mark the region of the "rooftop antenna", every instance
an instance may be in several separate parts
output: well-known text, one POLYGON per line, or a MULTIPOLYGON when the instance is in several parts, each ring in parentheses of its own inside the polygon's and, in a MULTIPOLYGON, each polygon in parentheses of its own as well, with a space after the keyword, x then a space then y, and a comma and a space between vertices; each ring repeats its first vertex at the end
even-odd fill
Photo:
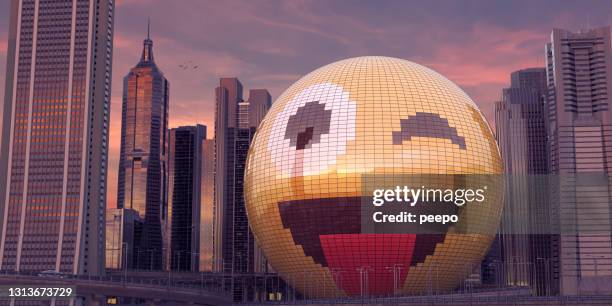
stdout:
POLYGON ((150 17, 148 17, 147 22, 147 39, 150 40, 150 17))

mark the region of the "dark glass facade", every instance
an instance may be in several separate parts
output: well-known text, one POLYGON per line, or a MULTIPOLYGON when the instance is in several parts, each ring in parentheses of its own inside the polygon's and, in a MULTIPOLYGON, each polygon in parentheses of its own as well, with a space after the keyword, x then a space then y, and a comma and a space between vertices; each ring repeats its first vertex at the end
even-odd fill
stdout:
POLYGON ((170 269, 181 271, 199 271, 200 258, 200 216, 201 212, 203 156, 202 151, 202 143, 206 136, 206 126, 197 125, 195 126, 184 126, 171 129, 169 135, 169 172, 168 215, 167 234, 170 239, 170 269))
POLYGON ((2 207, 2 239, 0 249, 1 269, 23 271, 55 270, 65 273, 83 273, 93 275, 104 273, 104 226, 109 108, 110 104, 114 0, 51 1, 47 0, 13 0, 11 4, 6 88, 4 108, 2 149, 0 159, 0 192, 2 207))
POLYGON ((134 210, 128 209, 113 208, 106 210, 106 269, 132 269, 133 265, 134 239, 135 227, 140 226, 141 222, 137 214, 134 210))
MULTIPOLYGON (((220 86, 216 88, 216 123, 215 130, 216 152, 215 201, 215 255, 214 262, 217 268, 227 273, 244 273, 255 272, 255 252, 257 251, 247 217, 244 199, 244 181, 245 165, 248 151, 257 127, 271 105, 271 97, 266 89, 258 89, 250 90, 249 101, 243 101, 242 92, 242 85, 237 78, 221 78, 220 86)), ((243 300, 246 294, 245 289, 237 284, 232 284, 234 299, 243 300)))
POLYGON ((498 243, 500 255, 499 261, 489 263, 499 275, 495 279, 504 285, 519 286, 530 286, 534 294, 543 295, 551 293, 551 274, 548 266, 552 255, 551 249, 555 236, 541 233, 549 233, 550 223, 548 202, 546 198, 544 175, 548 173, 548 166, 545 101, 546 93, 546 68, 530 68, 514 72, 511 76, 511 86, 502 90, 502 100, 495 104, 495 118, 497 139, 503 159, 505 172, 507 173, 505 203, 498 243))
POLYGON ((127 208, 135 210, 143 221, 142 228, 137 230, 137 234, 135 238, 134 261, 137 269, 162 269, 163 248, 162 243, 162 222, 165 218, 167 181, 166 161, 169 84, 163 74, 158 68, 154 61, 153 54, 153 42, 148 37, 144 41, 144 45, 140 61, 128 74, 124 79, 122 114, 121 141, 118 184, 118 194, 117 207, 122 208, 127 208))

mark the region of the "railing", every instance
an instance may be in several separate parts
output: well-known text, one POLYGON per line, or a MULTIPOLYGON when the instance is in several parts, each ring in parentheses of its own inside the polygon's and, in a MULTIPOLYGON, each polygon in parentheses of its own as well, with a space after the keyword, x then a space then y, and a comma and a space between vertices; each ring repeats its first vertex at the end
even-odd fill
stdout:
MULTIPOLYGON (((122 286, 131 285, 154 289, 170 288, 175 289, 191 290, 224 298, 228 298, 236 293, 235 288, 246 290, 239 293, 246 295, 243 300, 233 300, 237 303, 250 304, 345 304, 374 303, 378 304, 417 303, 442 304, 468 302, 490 303, 513 302, 524 302, 529 305, 538 305, 538 301, 545 303, 556 301, 581 302, 585 301, 604 302, 612 306, 612 295, 597 294, 577 296, 534 296, 531 287, 515 287, 505 286, 499 283, 491 287, 474 287, 468 279, 454 290, 445 292, 436 290, 435 277, 427 278, 426 291, 421 295, 406 296, 402 294, 385 296, 356 296, 352 297, 340 296, 336 298, 317 298, 305 296, 290 286, 291 278, 287 284, 279 275, 272 273, 219 273, 207 272, 201 273, 179 272, 115 270, 104 276, 62 274, 44 276, 37 272, 25 271, 20 272, 0 270, 0 276, 10 276, 29 277, 42 280, 56 280, 60 282, 91 282, 122 286), (278 294, 282 300, 270 301, 266 299, 271 294, 278 294)), ((294 281, 298 287, 303 283, 294 281)), ((320 284, 324 289, 326 284, 320 284)), ((321 287, 319 293, 324 292, 321 287)))

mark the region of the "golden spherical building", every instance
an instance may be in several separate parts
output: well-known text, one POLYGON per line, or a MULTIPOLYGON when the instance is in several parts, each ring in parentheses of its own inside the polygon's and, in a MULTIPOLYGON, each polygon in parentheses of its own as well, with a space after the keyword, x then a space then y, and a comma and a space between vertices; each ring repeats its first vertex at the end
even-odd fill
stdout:
POLYGON ((393 58, 372 56, 342 60, 317 69, 297 81, 276 100, 259 127, 249 152, 245 177, 245 193, 248 218, 258 245, 262 248, 271 266, 293 287, 309 297, 328 297, 364 295, 415 294, 453 290, 470 274, 486 253, 496 231, 502 208, 502 192, 493 181, 482 182, 486 176, 502 174, 501 158, 492 133, 484 117, 475 104, 458 86, 434 71, 409 61, 393 58), (451 188, 462 187, 459 180, 428 182, 428 175, 461 176, 462 181, 489 186, 484 203, 463 205, 456 210, 460 221, 446 228, 444 233, 363 233, 361 221, 363 198, 372 197, 365 185, 369 178, 396 183, 407 177, 421 176, 420 184, 451 188))

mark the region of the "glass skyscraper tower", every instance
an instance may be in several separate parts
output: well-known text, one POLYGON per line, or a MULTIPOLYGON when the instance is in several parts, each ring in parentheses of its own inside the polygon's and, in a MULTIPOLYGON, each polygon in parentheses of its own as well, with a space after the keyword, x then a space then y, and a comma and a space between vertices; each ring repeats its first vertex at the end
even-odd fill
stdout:
POLYGON ((529 285, 535 294, 543 295, 552 293, 550 267, 551 254, 550 250, 553 237, 547 229, 549 225, 549 209, 545 191, 545 176, 548 172, 548 159, 546 147, 546 115, 545 108, 546 86, 546 68, 528 68, 511 73, 511 86, 502 90, 502 100, 495 103, 495 121, 497 138, 507 176, 505 181, 506 187, 505 201, 500 230, 500 243, 503 265, 496 266, 497 272, 504 276, 497 279, 505 285, 529 285))
POLYGON ((558 29, 553 30, 550 42, 546 46, 548 96, 547 101, 547 121, 550 170, 556 178, 550 199, 556 206, 552 211, 559 228, 558 246, 553 249, 553 256, 559 259, 553 263, 554 273, 558 280, 559 292, 564 295, 595 294, 612 290, 612 283, 608 280, 612 274, 612 207, 610 203, 612 191, 611 179, 612 165, 612 114, 610 101, 612 88, 612 55, 609 27, 574 32, 558 29))
MULTIPOLYGON (((257 127, 271 106, 271 97, 267 89, 254 89, 249 91, 249 101, 243 101, 243 86, 237 78, 220 78, 220 86, 216 88, 215 147, 216 170, 215 175, 214 202, 214 262, 216 270, 221 270, 227 273, 252 273, 262 264, 254 262, 263 256, 254 255, 260 251, 255 245, 253 235, 249 227, 244 200, 244 174, 247 155, 249 148, 257 127)), ((250 295, 243 286, 233 282, 232 287, 234 299, 239 301, 250 295)))
POLYGON ((13 0, 11 4, 6 86, 0 160, 0 183, 2 236, 0 248, 0 268, 4 270, 29 271, 54 270, 62 272, 96 275, 104 272, 104 235, 109 106, 110 105, 114 0, 84 0, 62 1, 38 0, 13 0))
POLYGON ((124 79, 122 113, 121 142, 118 184, 117 207, 134 209, 143 223, 135 226, 134 245, 133 253, 135 257, 133 263, 137 268, 157 270, 162 268, 163 245, 162 240, 162 220, 165 215, 167 197, 166 193, 167 175, 166 163, 169 84, 163 74, 156 65, 153 58, 153 43, 149 36, 145 39, 140 61, 128 74, 124 79))
MULTIPOLYGON (((169 256, 170 269, 182 271, 199 271, 201 217, 201 208, 203 180, 203 148, 202 144, 206 137, 206 126, 200 125, 186 126, 170 129, 169 136, 169 175, 167 236, 171 240, 167 244, 170 248, 169 256)), ((212 233, 207 239, 212 240, 212 233)))

